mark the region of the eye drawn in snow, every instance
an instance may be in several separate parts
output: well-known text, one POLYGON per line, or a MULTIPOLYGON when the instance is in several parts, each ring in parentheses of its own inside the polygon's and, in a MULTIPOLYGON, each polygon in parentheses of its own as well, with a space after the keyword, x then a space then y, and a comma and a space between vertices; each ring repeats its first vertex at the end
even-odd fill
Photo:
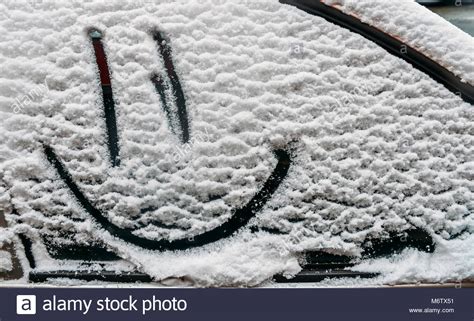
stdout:
MULTIPOLYGON (((112 235, 132 244, 145 249, 161 251, 174 250, 183 250, 202 246, 229 237, 247 225, 252 218, 261 210, 276 191, 287 175, 292 161, 289 151, 281 149, 274 150, 273 153, 277 160, 274 170, 259 190, 246 205, 233 210, 230 218, 217 227, 197 235, 174 240, 161 239, 153 240, 133 234, 133 230, 121 227, 111 222, 93 203, 81 190, 68 170, 58 157, 53 148, 48 145, 44 144, 43 149, 46 158, 56 171, 58 175, 81 206, 101 227, 112 235)), ((163 110, 166 115, 171 132, 179 137, 179 141, 183 144, 187 144, 191 137, 184 93, 173 62, 171 49, 166 38, 162 32, 155 30, 152 35, 158 46, 159 52, 162 58, 176 106, 177 117, 174 115, 166 94, 167 83, 159 74, 152 74, 151 80, 160 98, 163 110)), ((108 62, 102 42, 102 32, 96 29, 90 29, 89 35, 93 45, 100 77, 103 96, 104 114, 107 136, 107 145, 109 152, 111 167, 120 167, 120 148, 114 99, 108 62)))

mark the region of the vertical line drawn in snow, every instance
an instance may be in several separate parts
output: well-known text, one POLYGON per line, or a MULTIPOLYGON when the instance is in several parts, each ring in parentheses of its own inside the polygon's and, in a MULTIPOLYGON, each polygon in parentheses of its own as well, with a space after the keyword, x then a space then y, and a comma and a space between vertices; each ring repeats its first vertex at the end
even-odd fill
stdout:
POLYGON ((115 105, 111 83, 109 67, 108 66, 107 57, 103 46, 102 39, 103 35, 102 32, 96 29, 90 29, 89 33, 93 46, 96 58, 96 62, 98 67, 103 95, 104 115, 106 124, 107 132, 108 148, 110 156, 110 160, 112 167, 120 166, 119 146, 119 142, 115 109, 115 105))
MULTIPOLYGON (((180 126, 180 139, 183 144, 188 143, 190 138, 188 114, 186 108, 186 100, 181 83, 177 74, 172 57, 172 50, 169 45, 169 41, 165 35, 159 30, 154 30, 152 33, 153 38, 157 43, 160 54, 163 60, 167 75, 170 81, 177 109, 179 128, 180 126)), ((163 78, 154 76, 152 80, 162 100, 166 100, 163 87, 164 83, 163 78)), ((168 115, 168 119, 173 119, 172 115, 167 112, 168 115)), ((165 101, 164 108, 169 108, 165 101)), ((169 126, 173 128, 173 125, 171 121, 169 126)))
POLYGON ((172 132, 172 133, 176 135, 175 126, 175 120, 172 113, 170 105, 168 104, 168 100, 166 96, 166 86, 165 82, 161 76, 157 74, 153 74, 151 78, 151 80, 160 98, 162 105, 162 107, 166 115, 168 121, 169 127, 172 132))
POLYGON ((81 206, 90 214, 101 227, 112 235, 121 239, 129 243, 145 249, 163 251, 185 250, 206 245, 231 236, 247 225, 252 218, 261 210, 276 191, 288 173, 292 161, 289 152, 282 150, 275 150, 274 154, 278 161, 274 170, 257 194, 244 206, 233 211, 230 219, 217 227, 201 234, 171 241, 162 239, 158 240, 143 238, 133 234, 132 230, 122 228, 110 222, 104 214, 94 206, 90 200, 83 194, 73 179, 52 148, 46 145, 43 145, 45 155, 50 163, 56 170, 60 178, 67 186, 81 206))

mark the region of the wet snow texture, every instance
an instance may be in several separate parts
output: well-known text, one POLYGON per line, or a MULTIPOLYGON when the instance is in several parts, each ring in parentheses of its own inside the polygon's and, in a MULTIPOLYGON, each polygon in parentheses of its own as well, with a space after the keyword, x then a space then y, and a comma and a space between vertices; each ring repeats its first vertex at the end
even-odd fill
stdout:
MULTIPOLYGON (((458 237, 460 242, 474 230, 473 136, 474 130, 472 107, 420 72, 360 36, 276 1, 202 1, 135 3, 131 1, 44 2, 33 8, 22 2, 9 1, 0 3, 0 100, 2 123, 0 134, 0 206, 9 214, 14 208, 20 216, 7 215, 10 225, 29 229, 32 237, 47 236, 59 243, 76 242, 87 244, 93 240, 103 240, 123 258, 129 259, 156 278, 183 277, 201 285, 255 285, 279 272, 296 273, 299 268, 293 253, 323 248, 338 253, 358 255, 360 246, 369 236, 382 237, 389 231, 401 231, 416 226, 425 228, 439 241, 458 237), (155 239, 166 238, 174 239, 207 231, 225 221, 234 209, 246 204, 266 180, 277 162, 270 150, 292 146, 295 161, 285 182, 252 224, 280 230, 282 235, 244 233, 233 239, 187 253, 153 253, 125 245, 96 227, 89 216, 80 208, 41 153, 41 141, 53 147, 85 194, 117 225, 136 229, 135 234, 155 239), (183 147, 170 131, 158 97, 149 78, 152 72, 166 73, 148 30, 157 27, 170 37, 175 63, 187 97, 193 145, 183 147), (118 117, 122 167, 109 169, 100 89, 93 51, 85 30, 91 27, 102 29, 111 72, 118 117), (22 101, 18 114, 11 110, 16 98, 22 101), (142 216, 140 209, 151 209, 142 216), (179 155, 178 147, 187 150, 179 155)), ((451 67, 472 80, 472 73, 463 65, 453 63, 451 67)), ((473 44, 472 38, 455 45, 466 50, 473 44)), ((442 38, 437 28, 433 35, 426 30, 430 38, 442 38)), ((405 35, 416 42, 417 32, 405 35)), ((411 26, 399 21, 400 31, 411 26)), ((438 277, 450 279, 450 273, 438 277)), ((473 266, 472 257, 465 264, 473 266)))

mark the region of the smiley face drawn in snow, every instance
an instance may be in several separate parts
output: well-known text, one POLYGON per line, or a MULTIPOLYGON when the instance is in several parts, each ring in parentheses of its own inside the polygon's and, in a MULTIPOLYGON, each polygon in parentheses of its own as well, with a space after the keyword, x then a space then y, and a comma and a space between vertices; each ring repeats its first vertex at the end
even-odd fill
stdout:
MULTIPOLYGON (((278 162, 270 177, 265 181, 262 187, 245 206, 232 211, 232 216, 225 222, 217 227, 203 233, 175 240, 154 240, 138 236, 132 233, 132 230, 117 226, 108 220, 81 191, 64 165, 63 165, 51 146, 44 145, 44 152, 48 160, 54 167, 61 178, 79 203, 95 220, 100 226, 114 236, 124 240, 129 243, 150 250, 183 250, 208 244, 230 236, 246 225, 266 203, 287 175, 291 161, 289 152, 284 150, 275 150, 273 154, 277 157, 278 162)), ((185 96, 171 57, 171 49, 164 36, 161 32, 156 30, 151 33, 159 48, 160 53, 163 59, 177 111, 177 117, 173 116, 165 92, 166 82, 158 75, 153 75, 151 79, 161 99, 163 110, 167 116, 172 133, 178 133, 180 142, 184 144, 189 143, 190 135, 185 96)), ((93 45, 100 76, 103 95, 104 112, 107 131, 107 137, 111 166, 120 166, 119 155, 119 146, 115 110, 115 105, 107 60, 102 42, 102 33, 98 30, 92 28, 89 32, 93 45)), ((142 215, 151 209, 141 209, 142 215)))

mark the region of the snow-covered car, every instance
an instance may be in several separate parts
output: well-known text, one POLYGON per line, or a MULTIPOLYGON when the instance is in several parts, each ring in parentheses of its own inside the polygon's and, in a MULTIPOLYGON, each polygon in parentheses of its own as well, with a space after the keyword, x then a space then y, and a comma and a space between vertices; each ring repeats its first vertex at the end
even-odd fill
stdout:
POLYGON ((321 281, 325 284, 383 284, 453 282, 474 279, 474 120, 474 39, 414 1, 287 0, 235 1, 205 0, 171 1, 43 1, 38 3, 10 1, 0 3, 0 211, 6 219, 0 222, 0 273, 11 282, 53 282, 65 279, 118 282, 150 282, 204 286, 253 286, 275 281, 321 281))

